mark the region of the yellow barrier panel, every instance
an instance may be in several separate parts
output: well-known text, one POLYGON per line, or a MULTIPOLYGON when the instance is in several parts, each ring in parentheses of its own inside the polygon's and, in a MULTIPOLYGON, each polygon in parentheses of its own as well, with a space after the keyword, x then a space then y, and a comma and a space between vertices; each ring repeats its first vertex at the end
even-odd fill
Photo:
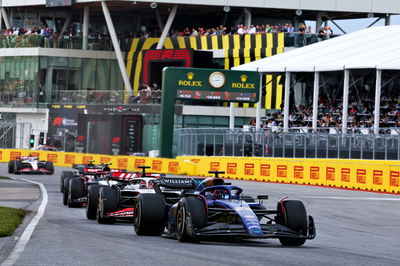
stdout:
POLYGON ((0 149, 0 162, 7 162, 19 156, 26 156, 30 155, 37 156, 42 160, 52 161, 57 166, 69 167, 73 164, 84 164, 94 159, 95 163, 112 163, 112 167, 134 171, 138 171, 138 166, 150 166, 149 172, 199 176, 214 176, 207 171, 225 171, 224 178, 228 178, 257 181, 290 183, 310 185, 318 185, 381 192, 400 193, 400 165, 397 161, 352 160, 326 159, 299 159, 265 158, 235 157, 216 157, 184 156, 175 159, 123 156, 56 152, 50 151, 39 151, 8 149, 0 149))
POLYGON ((392 193, 400 193, 400 165, 394 165, 390 167, 390 186, 389 191, 392 193))

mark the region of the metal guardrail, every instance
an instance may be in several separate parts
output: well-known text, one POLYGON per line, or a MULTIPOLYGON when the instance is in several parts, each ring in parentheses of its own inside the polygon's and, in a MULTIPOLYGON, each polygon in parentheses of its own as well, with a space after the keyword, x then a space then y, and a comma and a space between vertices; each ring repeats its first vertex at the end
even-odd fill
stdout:
POLYGON ((339 130, 331 131, 302 132, 297 129, 292 129, 287 133, 263 129, 258 130, 236 129, 232 130, 228 129, 185 128, 176 130, 177 142, 177 155, 182 156, 186 155, 197 156, 237 156, 260 157, 306 158, 326 158, 349 159, 365 159, 400 160, 400 137, 399 132, 396 128, 388 129, 382 129, 391 134, 379 134, 375 135, 368 132, 358 133, 344 133, 339 130))

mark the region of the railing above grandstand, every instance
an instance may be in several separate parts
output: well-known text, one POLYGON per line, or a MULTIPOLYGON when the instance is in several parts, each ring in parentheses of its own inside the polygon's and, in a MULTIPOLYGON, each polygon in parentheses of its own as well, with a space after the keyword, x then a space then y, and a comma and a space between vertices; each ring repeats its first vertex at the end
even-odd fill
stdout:
MULTIPOLYGON (((83 45, 83 38, 79 36, 61 35, 62 36, 54 35, 10 35, 6 36, 0 36, 0 48, 20 48, 37 47, 50 48, 73 49, 82 49, 83 45)), ((100 50, 109 51, 113 50, 111 40, 108 36, 106 37, 95 37, 93 36, 88 38, 88 50, 100 50)))
POLYGON ((143 90, 134 92, 131 94, 121 90, 54 90, 48 97, 45 93, 33 94, 25 91, 23 92, 18 92, 7 94, 6 93, 0 94, 0 103, 2 107, 22 107, 26 108, 33 107, 37 107, 43 104, 159 104, 161 101, 161 90, 155 90, 149 91, 143 90))
POLYGON ((364 159, 400 160, 400 128, 382 128, 379 134, 373 134, 373 131, 368 128, 362 128, 355 130, 349 127, 345 133, 339 128, 319 128, 315 131, 298 128, 292 128, 287 132, 269 129, 233 129, 184 128, 176 130, 178 140, 177 155, 181 156, 185 155, 196 156, 237 156, 260 157, 308 158, 364 159))
MULTIPOLYGON (((37 47, 50 48, 73 49, 82 49, 83 45, 83 38, 79 36, 61 35, 16 35, 0 36, 0 48, 20 48, 37 47)), ((299 33, 283 33, 285 37, 284 46, 287 47, 300 47, 332 38, 339 35, 301 34, 299 33)), ((109 36, 90 36, 88 39, 88 50, 95 50, 112 51, 113 48, 111 40, 109 36)), ((178 38, 190 38, 189 36, 187 37, 170 37, 171 39, 178 38)), ((199 38, 202 36, 198 36, 194 38, 199 38)), ((255 33, 258 34, 266 34, 264 33, 255 33)))

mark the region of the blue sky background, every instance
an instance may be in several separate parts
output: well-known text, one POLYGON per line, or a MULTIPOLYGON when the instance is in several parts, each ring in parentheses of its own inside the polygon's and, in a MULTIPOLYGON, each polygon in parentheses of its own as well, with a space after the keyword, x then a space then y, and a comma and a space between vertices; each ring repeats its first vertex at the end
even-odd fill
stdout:
MULTIPOLYGON (((364 29, 376 20, 376 18, 366 18, 364 19, 342 20, 335 20, 336 23, 344 30, 348 33, 349 33, 363 29, 364 29)), ((391 18, 391 25, 400 25, 400 15, 392 15, 391 18)), ((342 33, 333 23, 329 21, 328 24, 333 30, 334 34, 342 34, 342 33)), ((306 21, 307 26, 311 24, 313 31, 315 31, 315 21, 306 21)), ((384 26, 384 19, 381 19, 380 21, 373 25, 376 26, 384 26)))

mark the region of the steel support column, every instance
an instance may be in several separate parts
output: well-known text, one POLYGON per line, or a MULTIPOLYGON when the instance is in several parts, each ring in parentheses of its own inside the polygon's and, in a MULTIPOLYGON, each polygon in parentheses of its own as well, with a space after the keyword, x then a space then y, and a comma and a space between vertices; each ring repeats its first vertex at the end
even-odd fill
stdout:
POLYGON ((11 29, 12 28, 10 22, 6 11, 4 7, 1 7, 1 11, 4 22, 7 29, 11 29))
POLYGON ((88 48, 88 42, 89 28, 89 24, 90 8, 89 6, 85 6, 84 8, 83 25, 83 37, 82 48, 83 50, 87 50, 88 48))
POLYGON ((230 107, 229 111, 230 109, 229 122, 229 127, 232 131, 234 129, 235 125, 235 103, 230 103, 230 107))
POLYGON ((291 76, 291 72, 286 72, 285 75, 285 81, 284 108, 284 129, 283 127, 284 132, 288 132, 289 126, 289 102, 290 92, 291 76))
POLYGON ((263 75, 264 74, 260 73, 260 81, 259 96, 259 100, 256 106, 256 129, 257 131, 260 127, 261 121, 261 113, 262 95, 262 90, 263 86, 262 85, 263 75))
POLYGON ((319 88, 319 83, 320 73, 316 71, 315 70, 314 77, 314 82, 313 101, 313 117, 312 126, 313 130, 316 130, 318 125, 318 106, 319 88))
POLYGON ((379 132, 380 112, 380 101, 381 97, 382 79, 382 70, 377 69, 376 72, 376 77, 375 96, 375 100, 374 127, 374 134, 378 134, 379 132))
POLYGON ((174 5, 170 12, 168 19, 165 25, 164 29, 162 33, 159 41, 157 45, 156 49, 163 49, 163 46, 166 38, 170 30, 171 26, 173 22, 177 11, 178 5, 174 5))
POLYGON ((102 8, 106 21, 106 22, 108 29, 114 48, 115 53, 117 57, 118 62, 121 74, 123 78, 125 89, 128 93, 128 95, 132 95, 132 87, 129 80, 126 70, 126 68, 123 56, 120 47, 116 33, 112 20, 108 7, 105 1, 104 0, 100 3, 102 4, 102 8))
POLYGON ((343 96, 343 100, 342 119, 342 132, 346 134, 348 115, 348 107, 349 89, 349 80, 350 70, 346 69, 344 71, 344 81, 343 96))

